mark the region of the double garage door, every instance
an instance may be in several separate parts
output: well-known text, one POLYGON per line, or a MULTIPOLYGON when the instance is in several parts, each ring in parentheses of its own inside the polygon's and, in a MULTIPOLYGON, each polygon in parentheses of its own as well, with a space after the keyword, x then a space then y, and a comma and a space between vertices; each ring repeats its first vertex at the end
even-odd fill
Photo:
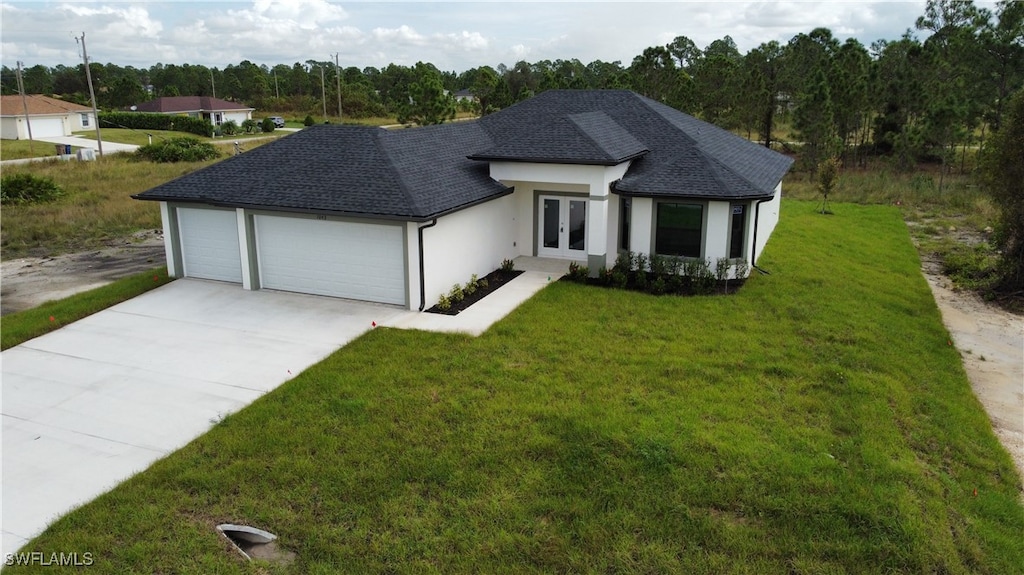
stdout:
POLYGON ((66 135, 64 128, 64 123, 62 118, 36 118, 30 120, 33 138, 44 137, 62 137, 66 135))
MULTIPOLYGON (((254 220, 256 269, 262 288, 404 305, 406 301, 405 256, 402 226, 348 221, 332 221, 269 215, 255 215, 254 220)), ((242 282, 242 251, 240 247, 238 217, 234 210, 178 208, 183 269, 186 276, 234 282, 242 282)))

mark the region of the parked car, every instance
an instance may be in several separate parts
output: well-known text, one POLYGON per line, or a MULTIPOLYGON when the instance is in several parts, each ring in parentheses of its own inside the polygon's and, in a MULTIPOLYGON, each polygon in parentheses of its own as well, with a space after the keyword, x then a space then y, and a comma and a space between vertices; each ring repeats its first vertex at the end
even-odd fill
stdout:
POLYGON ((272 116, 268 118, 273 122, 273 123, 276 128, 285 128, 285 121, 282 117, 278 116, 272 116))

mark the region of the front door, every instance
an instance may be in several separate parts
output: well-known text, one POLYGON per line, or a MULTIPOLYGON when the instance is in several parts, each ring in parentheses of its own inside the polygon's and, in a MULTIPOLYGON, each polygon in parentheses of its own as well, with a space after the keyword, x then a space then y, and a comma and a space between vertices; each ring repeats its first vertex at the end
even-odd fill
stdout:
POLYGON ((543 195, 539 197, 538 230, 537 256, 582 260, 587 258, 586 241, 586 216, 587 200, 561 196, 549 196, 543 195))

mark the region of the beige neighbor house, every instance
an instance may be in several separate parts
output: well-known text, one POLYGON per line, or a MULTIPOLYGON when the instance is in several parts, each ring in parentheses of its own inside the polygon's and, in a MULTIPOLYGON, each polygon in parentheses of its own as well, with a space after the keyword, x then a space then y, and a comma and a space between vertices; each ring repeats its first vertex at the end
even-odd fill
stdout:
POLYGON ((29 139, 29 126, 33 138, 58 137, 70 136, 74 132, 87 130, 95 128, 95 118, 92 108, 42 95, 28 95, 24 98, 28 106, 28 117, 26 122, 25 106, 21 95, 0 95, 0 139, 15 140, 29 139))
POLYGON ((140 112, 179 115, 205 119, 213 125, 218 126, 228 121, 233 121, 239 125, 246 120, 252 119, 254 109, 240 104, 212 97, 200 96, 175 96, 158 98, 134 106, 134 111, 140 112))

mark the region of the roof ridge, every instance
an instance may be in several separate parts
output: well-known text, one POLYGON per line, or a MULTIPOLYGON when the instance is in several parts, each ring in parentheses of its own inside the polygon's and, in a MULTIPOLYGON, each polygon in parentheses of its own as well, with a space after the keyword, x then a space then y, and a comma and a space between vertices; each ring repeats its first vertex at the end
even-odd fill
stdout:
MULTIPOLYGON (((680 134, 688 139, 698 153, 698 157, 707 165, 713 169, 709 170, 716 182, 724 189, 728 189, 727 183, 722 180, 720 170, 724 170, 741 180, 754 190, 761 191, 759 187, 748 178, 722 162, 707 151, 701 142, 686 130, 673 124, 671 120, 650 104, 656 102, 635 92, 630 92, 648 109, 658 116, 661 120, 670 124, 680 134)), ((729 132, 712 124, 704 122, 709 126, 722 131, 729 132)), ((698 134, 700 129, 698 126, 698 134)), ((686 114, 680 111, 681 114, 686 114)))
POLYGON ((567 114, 557 119, 564 120, 570 123, 575 131, 583 136, 598 150, 604 155, 607 160, 611 161, 615 160, 606 147, 599 142, 582 126, 572 117, 593 114, 602 114, 614 122, 614 120, 601 111, 595 111, 591 112, 583 112, 567 114))
POLYGON ((402 138, 398 134, 403 133, 400 131, 392 133, 391 131, 378 127, 372 135, 373 142, 385 163, 392 178, 396 183, 399 189, 412 208, 414 213, 410 215, 420 216, 424 212, 424 207, 418 202, 416 197, 411 191, 409 186, 402 176, 403 172, 396 166, 390 150, 384 143, 384 138, 402 138))

